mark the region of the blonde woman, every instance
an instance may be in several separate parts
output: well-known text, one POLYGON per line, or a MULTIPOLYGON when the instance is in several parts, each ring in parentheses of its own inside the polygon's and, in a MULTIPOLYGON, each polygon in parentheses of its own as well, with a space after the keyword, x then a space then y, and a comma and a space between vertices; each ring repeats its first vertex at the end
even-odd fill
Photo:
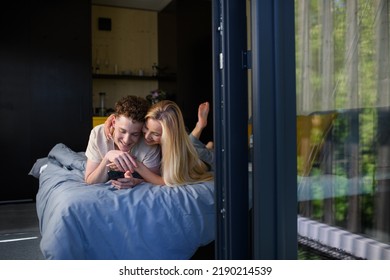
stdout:
POLYGON ((208 166, 200 159, 196 150, 193 145, 187 132, 181 110, 175 102, 168 100, 164 100, 155 104, 151 107, 146 115, 143 130, 146 143, 151 146, 160 144, 161 148, 161 176, 154 173, 141 162, 134 160, 128 167, 131 172, 135 171, 141 175, 145 181, 158 185, 166 185, 170 186, 190 184, 213 180, 213 174, 208 170, 208 166))

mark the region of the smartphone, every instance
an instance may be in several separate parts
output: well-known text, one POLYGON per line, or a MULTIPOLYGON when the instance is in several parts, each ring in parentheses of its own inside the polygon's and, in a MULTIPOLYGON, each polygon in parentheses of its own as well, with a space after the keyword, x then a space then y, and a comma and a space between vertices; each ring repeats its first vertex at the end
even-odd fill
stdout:
POLYGON ((111 180, 117 180, 119 178, 124 178, 124 172, 111 170, 109 171, 108 172, 108 179, 111 180))
MULTIPOLYGON (((117 180, 119 178, 124 178, 124 172, 119 171, 115 171, 112 170, 108 171, 108 176, 109 180, 117 180)), ((134 178, 143 179, 143 178, 139 173, 135 172, 133 173, 132 174, 132 175, 134 178)))
POLYGON ((143 179, 143 178, 139 173, 135 172, 133 172, 132 175, 134 178, 143 179))

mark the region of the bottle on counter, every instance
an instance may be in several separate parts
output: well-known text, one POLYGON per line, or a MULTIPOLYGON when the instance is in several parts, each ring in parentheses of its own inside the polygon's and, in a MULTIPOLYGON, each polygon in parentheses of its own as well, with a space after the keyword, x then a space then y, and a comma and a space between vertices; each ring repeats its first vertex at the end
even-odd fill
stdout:
POLYGON ((157 64, 155 63, 153 63, 152 68, 152 76, 157 76, 158 75, 158 71, 157 64))
POLYGON ((100 99, 100 106, 99 115, 101 116, 105 116, 106 111, 105 106, 105 97, 106 93, 105 92, 101 92, 99 93, 100 99))

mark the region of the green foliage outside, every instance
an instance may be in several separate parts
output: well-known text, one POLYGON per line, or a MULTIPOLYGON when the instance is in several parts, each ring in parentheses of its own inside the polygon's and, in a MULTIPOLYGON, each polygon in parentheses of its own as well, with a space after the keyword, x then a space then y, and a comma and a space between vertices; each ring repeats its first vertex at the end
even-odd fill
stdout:
MULTIPOLYGON (((375 191, 376 185, 375 179, 377 152, 375 148, 377 131, 377 117, 375 109, 378 105, 378 94, 390 94, 378 92, 377 64, 378 60, 376 52, 376 31, 378 18, 375 1, 358 0, 357 26, 358 30, 353 39, 359 42, 352 48, 348 46, 347 1, 333 1, 332 4, 333 28, 332 32, 333 46, 333 56, 325 59, 333 59, 333 69, 331 98, 334 110, 341 112, 348 109, 359 108, 357 127, 348 118, 337 118, 333 124, 332 139, 326 139, 332 142, 334 149, 332 153, 331 173, 335 178, 333 183, 336 187, 332 195, 334 226, 346 227, 349 216, 348 209, 350 201, 350 194, 351 188, 358 188, 358 193, 361 213, 355 213, 360 217, 364 230, 368 231, 373 227, 375 191), (357 136, 357 158, 349 155, 345 148, 345 143, 351 143, 351 137, 357 136), (351 92, 349 81, 353 76, 349 71, 357 71, 356 92, 351 92), (356 50, 358 64, 351 70, 349 64, 356 50), (351 179, 355 175, 357 179, 356 186, 351 186, 351 179), (357 166, 352 177, 350 169, 352 164, 357 166)), ((297 111, 300 112, 302 104, 298 104, 298 100, 310 99, 310 112, 323 111, 323 93, 322 84, 324 77, 322 70, 323 35, 322 20, 323 12, 322 1, 310 0, 308 16, 309 33, 309 46, 305 49, 310 51, 308 64, 310 68, 309 78, 310 82, 310 96, 303 92, 304 74, 303 34, 304 22, 302 18, 304 1, 296 0, 296 57, 297 111)), ((313 178, 311 188, 313 199, 310 203, 311 218, 324 222, 326 216, 325 197, 323 182, 319 179, 324 173, 324 163, 318 158, 309 175, 313 178)), ((312 141, 321 141, 321 139, 312 139, 312 141)), ((302 162, 299 157, 296 162, 302 162)))

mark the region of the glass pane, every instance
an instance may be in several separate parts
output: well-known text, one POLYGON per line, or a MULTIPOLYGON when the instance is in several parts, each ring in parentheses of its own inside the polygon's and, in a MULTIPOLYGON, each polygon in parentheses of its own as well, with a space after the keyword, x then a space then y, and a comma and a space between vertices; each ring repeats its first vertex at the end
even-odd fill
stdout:
POLYGON ((298 234, 363 258, 390 259, 390 108, 389 2, 385 0, 371 1, 328 1, 312 0, 310 1, 295 1, 296 24, 297 127, 298 207, 298 234))

